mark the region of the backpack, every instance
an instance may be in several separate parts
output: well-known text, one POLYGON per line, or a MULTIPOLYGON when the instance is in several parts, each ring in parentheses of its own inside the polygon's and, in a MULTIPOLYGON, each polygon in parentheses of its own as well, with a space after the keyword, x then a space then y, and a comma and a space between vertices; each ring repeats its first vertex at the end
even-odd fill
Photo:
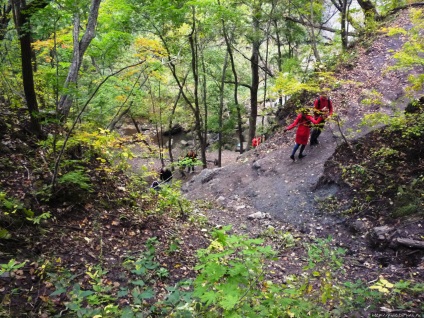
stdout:
MULTIPOLYGON (((318 109, 322 109, 321 108, 320 98, 319 97, 315 100, 317 100, 318 109)), ((328 105, 329 105, 331 101, 330 97, 327 97, 328 105)))

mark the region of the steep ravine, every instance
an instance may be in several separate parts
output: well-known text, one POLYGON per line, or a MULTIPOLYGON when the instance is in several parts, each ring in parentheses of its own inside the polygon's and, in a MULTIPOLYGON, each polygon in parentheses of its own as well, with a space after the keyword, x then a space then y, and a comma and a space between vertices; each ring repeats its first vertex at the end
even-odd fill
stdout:
MULTIPOLYGON (((237 214, 244 214, 240 206, 250 207, 249 212, 256 211, 268 213, 277 220, 297 226, 310 222, 312 218, 320 224, 331 224, 340 220, 324 216, 316 216, 318 211, 315 202, 315 198, 323 198, 338 191, 337 185, 317 185, 323 174, 325 162, 331 157, 338 145, 343 143, 337 122, 327 123, 320 137, 320 145, 312 147, 307 146, 306 151, 307 157, 294 163, 289 158, 293 145, 295 130, 283 134, 282 129, 259 147, 240 156, 236 162, 218 169, 206 169, 182 186, 186 196, 191 199, 209 199, 220 204, 229 209, 237 208, 237 214), (232 207, 227 201, 233 197, 243 202, 232 207)), ((404 109, 410 99, 405 93, 409 72, 393 71, 387 72, 387 67, 396 63, 392 55, 401 48, 406 39, 402 36, 389 37, 381 33, 369 47, 355 47, 357 55, 349 65, 334 72, 341 86, 329 93, 340 120, 343 132, 351 141, 369 132, 366 128, 354 134, 348 132, 356 131, 364 115, 375 112, 391 113, 396 109, 404 109), (382 104, 366 105, 360 102, 369 95, 371 91, 380 93, 382 104)), ((402 11, 390 25, 408 28, 410 24, 407 11, 402 11)), ((293 120, 297 114, 293 114, 287 121, 293 120)), ((416 92, 417 97, 424 92, 416 92)))

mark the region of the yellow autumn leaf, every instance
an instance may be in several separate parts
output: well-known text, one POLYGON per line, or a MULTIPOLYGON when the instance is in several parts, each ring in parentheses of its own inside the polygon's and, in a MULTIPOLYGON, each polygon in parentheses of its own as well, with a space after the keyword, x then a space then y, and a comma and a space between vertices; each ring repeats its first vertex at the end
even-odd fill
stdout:
POLYGON ((313 288, 312 284, 309 284, 307 290, 308 295, 312 290, 313 288))
POLYGON ((139 38, 135 41, 135 45, 139 56, 147 56, 147 55, 160 57, 165 56, 165 50, 160 41, 152 39, 144 38, 139 38))
POLYGON ((39 297, 43 302, 48 303, 50 299, 48 296, 40 295, 39 297))
POLYGON ((394 286, 394 285, 385 279, 384 278, 380 278, 380 283, 384 286, 388 288, 393 288, 394 286))
POLYGON ((386 288, 378 285, 374 285, 369 287, 371 289, 375 289, 379 291, 380 292, 385 293, 389 293, 389 290, 386 288))
POLYGON ((217 241, 212 241, 208 248, 210 250, 217 250, 222 251, 223 249, 223 248, 222 244, 217 241))

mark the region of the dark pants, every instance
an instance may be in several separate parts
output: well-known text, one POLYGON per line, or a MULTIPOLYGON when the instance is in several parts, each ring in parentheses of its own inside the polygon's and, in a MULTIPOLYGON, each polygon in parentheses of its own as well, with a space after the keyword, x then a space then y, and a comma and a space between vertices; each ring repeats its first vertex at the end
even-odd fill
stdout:
POLYGON ((310 141, 310 145, 314 145, 318 144, 318 138, 320 135, 324 127, 325 122, 323 119, 323 121, 314 127, 311 133, 310 141))
POLYGON ((301 145, 296 143, 293 149, 291 157, 292 155, 294 158, 294 156, 300 146, 300 151, 299 155, 302 156, 303 154, 304 148, 305 150, 305 145, 301 145))

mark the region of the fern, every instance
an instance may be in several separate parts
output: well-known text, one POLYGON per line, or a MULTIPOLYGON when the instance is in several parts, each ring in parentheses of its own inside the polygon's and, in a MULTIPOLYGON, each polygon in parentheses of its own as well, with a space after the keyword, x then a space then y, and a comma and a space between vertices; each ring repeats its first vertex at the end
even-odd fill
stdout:
POLYGON ((83 190, 92 191, 92 185, 88 182, 90 182, 90 180, 85 174, 83 170, 76 170, 67 173, 62 176, 58 179, 59 184, 66 185, 73 185, 77 186, 83 190))

